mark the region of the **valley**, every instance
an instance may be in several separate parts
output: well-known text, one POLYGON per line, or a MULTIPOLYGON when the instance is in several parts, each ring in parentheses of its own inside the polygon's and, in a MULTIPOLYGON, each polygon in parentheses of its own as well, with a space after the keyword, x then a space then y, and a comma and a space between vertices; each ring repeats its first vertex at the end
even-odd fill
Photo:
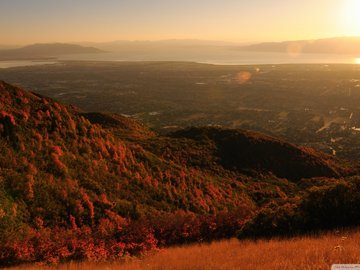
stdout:
POLYGON ((28 88, 44 95, 58 99, 67 104, 72 104, 87 112, 109 112, 121 114, 138 119, 157 131, 163 134, 189 126, 214 126, 255 130, 299 144, 316 148, 326 153, 348 159, 359 159, 360 133, 358 129, 360 125, 360 65, 280 65, 234 66, 209 65, 186 62, 63 62, 58 64, 30 67, 0 69, 0 78, 12 83, 28 88))
POLYGON ((103 262, 120 260, 127 256, 141 256, 157 250, 179 245, 209 242, 233 238, 245 240, 306 235, 311 232, 359 225, 360 180, 357 154, 359 118, 358 66, 342 65, 326 66, 322 65, 250 66, 219 66, 191 63, 157 62, 135 63, 65 62, 60 64, 12 68, 0 70, 0 76, 13 84, 0 81, 0 221, 0 264, 4 266, 32 263, 58 264, 73 261, 103 262))

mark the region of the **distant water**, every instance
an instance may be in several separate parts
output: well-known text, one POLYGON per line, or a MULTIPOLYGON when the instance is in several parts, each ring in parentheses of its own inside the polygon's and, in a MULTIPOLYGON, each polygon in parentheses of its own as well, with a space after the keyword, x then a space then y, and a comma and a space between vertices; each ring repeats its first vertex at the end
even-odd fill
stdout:
MULTIPOLYGON (((197 48, 176 49, 166 50, 144 51, 133 51, 113 52, 97 54, 92 54, 70 55, 60 57, 59 60, 90 61, 186 61, 224 65, 250 65, 273 64, 352 64, 359 63, 360 56, 341 55, 331 54, 310 54, 290 55, 286 53, 272 53, 250 52, 245 52, 228 49, 217 49, 205 47, 201 49, 197 48)), ((45 61, 0 61, 0 68, 4 68, 20 66, 29 66, 55 63, 53 61, 49 62, 45 61)))
POLYGON ((7 68, 16 67, 29 66, 40 65, 49 64, 53 64, 57 62, 53 61, 23 61, 18 60, 14 61, 0 61, 0 68, 7 68))
POLYGON ((348 64, 356 64, 356 59, 360 58, 359 56, 328 54, 310 54, 290 55, 286 53, 275 53, 247 52, 232 50, 229 49, 225 50, 219 50, 205 48, 201 49, 190 49, 162 51, 148 52, 119 52, 98 54, 74 55, 62 57, 61 60, 110 61, 187 61, 203 63, 226 65, 249 65, 272 64, 348 64))

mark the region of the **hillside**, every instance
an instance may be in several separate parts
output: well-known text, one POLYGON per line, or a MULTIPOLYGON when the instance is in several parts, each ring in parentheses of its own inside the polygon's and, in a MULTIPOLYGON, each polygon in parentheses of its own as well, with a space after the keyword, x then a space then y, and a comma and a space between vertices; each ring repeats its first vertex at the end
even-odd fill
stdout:
MULTIPOLYGON (((81 258, 106 259, 122 256, 125 252, 132 254, 154 248, 160 241, 177 242, 193 238, 180 232, 171 237, 166 236, 176 224, 164 221, 178 215, 178 222, 184 222, 188 219, 193 220, 196 214, 215 213, 225 209, 235 209, 240 207, 244 209, 239 215, 247 215, 254 204, 242 188, 231 190, 232 179, 221 179, 193 169, 179 166, 146 151, 138 144, 125 141, 116 137, 108 126, 106 130, 96 124, 92 124, 75 108, 62 105, 54 101, 1 82, 0 87, 0 114, 1 132, 0 149, 0 184, 1 216, 2 222, 0 228, 1 245, 0 264, 19 262, 42 261, 56 262, 60 260, 81 258), (158 218, 151 220, 158 215, 164 216, 164 220, 158 218), (47 241, 53 244, 46 247, 47 241), (157 224, 149 225, 150 221, 157 224), (154 232, 155 225, 159 228, 154 232)), ((128 127, 135 124, 122 118, 123 123, 128 127)), ((100 121, 92 115, 88 116, 93 121, 100 121)))
POLYGON ((188 138, 196 141, 205 140, 209 146, 209 150, 213 144, 212 156, 215 156, 223 167, 227 169, 239 171, 271 172, 278 177, 293 180, 322 176, 331 177, 335 177, 339 176, 336 165, 330 157, 317 152, 312 149, 300 148, 296 146, 274 138, 256 132, 226 129, 212 128, 189 128, 174 133, 171 135, 177 138, 188 138))
POLYGON ((164 136, 157 136, 155 132, 150 130, 136 121, 116 114, 104 113, 83 113, 82 115, 92 123, 99 124, 106 129, 111 129, 116 136, 124 139, 138 142, 147 150, 158 156, 165 157, 183 166, 196 168, 202 170, 209 170, 214 172, 214 168, 221 169, 217 173, 221 176, 226 170, 246 175, 273 174, 277 177, 296 181, 304 178, 321 177, 338 177, 349 172, 336 164, 336 160, 330 156, 306 147, 300 147, 257 132, 215 127, 192 127, 177 131, 164 136))
POLYGON ((166 136, 160 136, 134 120, 118 115, 103 113, 84 113, 75 107, 63 105, 56 101, 0 81, 0 211, 0 265, 29 262, 43 262, 56 263, 62 261, 85 259, 96 261, 117 259, 125 254, 139 254, 162 246, 248 235, 290 234, 306 230, 339 226, 359 223, 359 179, 355 177, 343 179, 348 170, 334 160, 312 150, 301 148, 257 133, 209 128, 189 129, 166 136))
POLYGON ((190 126, 203 126, 214 125, 233 129, 254 130, 295 144, 308 146, 342 159, 360 160, 360 124, 360 90, 360 74, 357 65, 292 65, 238 66, 212 65, 178 62, 88 62, 64 62, 53 65, 0 69, 0 78, 8 82, 33 90, 40 94, 54 98, 66 104, 73 104, 87 112, 109 112, 129 115, 163 134, 190 126))
POLYGON ((241 50, 249 51, 266 52, 277 52, 294 54, 305 53, 332 54, 341 54, 358 55, 360 52, 360 37, 342 37, 338 38, 334 38, 314 40, 284 41, 286 42, 272 42, 262 43, 245 46, 238 48, 241 50))
POLYGON ((6 49, 0 50, 0 60, 11 60, 28 59, 51 58, 63 55, 76 54, 87 54, 100 53, 105 52, 93 47, 86 47, 78 45, 57 43, 52 44, 37 44, 29 45, 24 47, 13 49, 6 49))
MULTIPOLYGON (((51 189, 55 198, 63 199, 62 192, 74 192, 74 190, 67 190, 68 180, 79 193, 81 188, 93 194, 94 198, 105 195, 109 201, 122 199, 121 203, 128 205, 139 203, 138 207, 144 211, 143 206, 148 211, 152 208, 163 211, 170 211, 177 208, 191 209, 195 212, 203 212, 208 210, 209 205, 200 205, 196 200, 196 196, 212 203, 202 195, 188 194, 191 198, 188 205, 179 206, 171 205, 182 196, 172 189, 182 185, 185 191, 193 192, 192 187, 199 181, 205 181, 204 176, 199 173, 194 173, 189 169, 177 166, 146 151, 138 143, 131 143, 118 138, 111 130, 102 128, 98 125, 92 123, 74 108, 62 105, 56 102, 1 82, 1 118, 2 150, 1 165, 2 173, 6 172, 4 182, 8 181, 10 190, 15 191, 16 197, 26 197, 32 205, 36 194, 40 194, 47 188, 51 189), (23 183, 12 186, 15 178, 22 178, 23 172, 26 176, 23 183), (54 179, 54 183, 46 181, 47 178, 54 179), (64 182, 55 182, 61 178, 64 182), (18 164, 19 159, 23 161, 18 164)), ((233 206, 237 204, 229 198, 224 198, 216 202, 223 207, 227 205, 233 206)), ((38 198, 39 207, 48 206, 55 202, 47 202, 48 198, 38 198)), ((55 215, 62 216, 61 212, 63 205, 54 205, 55 215)), ((47 222, 51 223, 66 222, 66 216, 63 221, 50 218, 47 222)), ((88 212, 81 220, 92 220, 88 212)), ((93 114, 85 114, 91 121, 95 122, 93 114)), ((128 122, 126 127, 131 128, 132 121, 128 122)), ((137 134, 146 133, 141 129, 137 134)), ((131 136, 135 135, 135 128, 131 136)))
POLYGON ((143 140, 149 138, 155 137, 156 133, 151 130, 147 127, 139 122, 132 119, 128 117, 112 113, 98 113, 94 112, 92 113, 82 113, 81 115, 87 119, 93 124, 99 124, 103 128, 112 130, 116 136, 125 139, 133 141, 139 140, 143 140))

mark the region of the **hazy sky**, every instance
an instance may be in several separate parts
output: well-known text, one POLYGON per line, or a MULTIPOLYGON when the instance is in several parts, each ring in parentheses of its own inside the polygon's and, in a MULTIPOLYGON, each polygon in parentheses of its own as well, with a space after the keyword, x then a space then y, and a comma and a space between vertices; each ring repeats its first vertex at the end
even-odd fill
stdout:
POLYGON ((317 38, 350 35, 360 35, 360 0, 186 0, 0 0, 0 44, 20 44, 40 42, 67 42, 90 41, 133 40, 183 39, 184 38, 248 42, 259 41, 270 41, 317 38))

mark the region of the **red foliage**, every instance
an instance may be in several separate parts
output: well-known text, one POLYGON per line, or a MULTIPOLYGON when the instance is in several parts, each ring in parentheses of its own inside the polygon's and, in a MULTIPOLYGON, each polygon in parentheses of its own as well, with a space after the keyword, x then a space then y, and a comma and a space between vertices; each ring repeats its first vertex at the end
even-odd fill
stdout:
POLYGON ((55 166, 55 168, 56 168, 61 172, 66 172, 67 169, 64 163, 60 161, 59 156, 58 154, 54 153, 52 153, 51 156, 53 162, 55 166))
MULTIPOLYGON (((0 195, 0 204, 9 200, 9 206, 0 206, 7 214, 1 220, 8 219, 15 224, 7 225, 12 236, 0 240, 0 264, 41 262, 54 263, 84 259, 97 261, 118 259, 126 254, 137 254, 153 250, 162 245, 179 244, 232 236, 238 231, 246 217, 246 211, 226 212, 215 215, 218 209, 235 208, 239 206, 241 193, 235 194, 231 191, 230 184, 234 182, 226 178, 220 180, 199 170, 189 168, 173 160, 165 160, 135 143, 117 138, 116 134, 91 123, 70 108, 22 91, 16 91, 18 96, 29 98, 30 103, 24 107, 13 101, 13 91, 0 91, 0 107, 5 110, 0 113, 0 122, 7 131, 8 137, 16 138, 11 145, 7 142, 2 145, 5 153, 0 157, 5 170, 0 175, 1 181, 9 192, 0 195), (175 211, 179 209, 190 209, 194 212, 175 211), (15 122, 22 127, 13 128, 15 122)), ((171 157, 173 151, 168 148, 166 156, 171 157)))
POLYGON ((97 262, 118 259, 124 256, 124 254, 137 254, 156 249, 157 245, 157 241, 149 228, 137 224, 128 228, 126 232, 120 235, 111 221, 105 219, 100 222, 99 226, 92 229, 87 227, 67 229, 61 228, 48 229, 43 227, 42 224, 37 225, 38 229, 28 229, 19 233, 19 237, 10 242, 0 243, 0 263, 9 264, 16 262, 28 263, 43 262, 50 264, 55 264, 72 260, 84 259, 97 262))
POLYGON ((78 227, 76 223, 76 221, 75 216, 74 218, 71 214, 69 217, 69 218, 72 230, 77 231, 78 227))
POLYGON ((74 120, 70 117, 68 120, 69 125, 72 131, 75 132, 76 130, 76 124, 74 120))
POLYGON ((26 195, 28 199, 30 199, 34 198, 34 192, 33 187, 35 182, 34 177, 33 175, 29 174, 26 176, 27 184, 27 195, 26 195))
POLYGON ((11 124, 15 126, 16 124, 15 117, 11 114, 5 111, 0 111, 0 119, 7 119, 9 120, 11 124))
POLYGON ((60 146, 53 146, 51 149, 53 152, 54 153, 59 156, 63 156, 63 152, 60 146))
POLYGON ((25 110, 23 110, 22 109, 21 114, 25 122, 29 120, 30 116, 30 112, 25 110))
POLYGON ((44 98, 42 98, 41 101, 43 104, 47 105, 50 103, 44 98))
POLYGON ((82 197, 82 198, 88 208, 90 217, 92 218, 90 219, 93 219, 95 215, 95 212, 93 203, 87 193, 82 189, 80 190, 82 197))

